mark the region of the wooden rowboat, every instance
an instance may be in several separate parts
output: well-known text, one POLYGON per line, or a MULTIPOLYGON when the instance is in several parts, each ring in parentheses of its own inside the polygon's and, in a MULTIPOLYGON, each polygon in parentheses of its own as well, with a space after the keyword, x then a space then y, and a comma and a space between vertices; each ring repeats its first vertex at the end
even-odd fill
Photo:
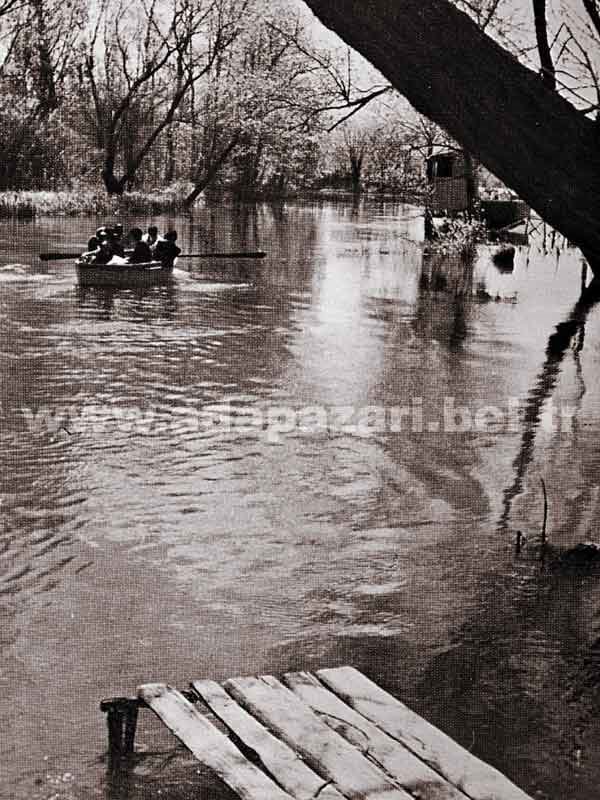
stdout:
POLYGON ((79 284, 86 286, 104 286, 133 287, 154 285, 168 282, 172 279, 173 265, 166 266, 157 261, 133 264, 96 264, 90 263, 81 258, 76 261, 76 270, 79 284))

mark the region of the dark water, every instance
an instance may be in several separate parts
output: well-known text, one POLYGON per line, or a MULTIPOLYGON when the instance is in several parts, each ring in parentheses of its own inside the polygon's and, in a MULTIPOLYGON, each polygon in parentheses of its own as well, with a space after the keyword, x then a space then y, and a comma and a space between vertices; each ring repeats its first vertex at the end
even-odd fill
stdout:
POLYGON ((175 220, 186 249, 265 249, 270 255, 261 266, 224 265, 224 282, 201 281, 204 262, 185 262, 173 285, 141 291, 77 290, 70 261, 42 265, 34 256, 41 250, 78 249, 97 221, 50 220, 0 227, 1 263, 0 279, 1 381, 0 677, 2 692, 0 795, 5 800, 227 797, 217 785, 180 751, 147 714, 139 725, 140 758, 132 774, 117 780, 106 775, 104 722, 96 704, 102 697, 132 693, 138 683, 159 679, 184 688, 190 679, 352 663, 537 796, 573 800, 596 798, 600 776, 598 724, 599 576, 542 570, 536 556, 543 509, 540 477, 548 488, 548 537, 557 548, 598 537, 600 490, 600 309, 576 306, 573 320, 549 341, 557 324, 568 319, 580 293, 580 261, 576 251, 543 254, 537 246, 518 252, 513 275, 498 272, 484 247, 473 262, 426 257, 413 242, 423 230, 417 209, 389 204, 353 208, 327 205, 198 212, 195 222, 175 220), (519 559, 512 549, 517 528, 529 537, 519 559))

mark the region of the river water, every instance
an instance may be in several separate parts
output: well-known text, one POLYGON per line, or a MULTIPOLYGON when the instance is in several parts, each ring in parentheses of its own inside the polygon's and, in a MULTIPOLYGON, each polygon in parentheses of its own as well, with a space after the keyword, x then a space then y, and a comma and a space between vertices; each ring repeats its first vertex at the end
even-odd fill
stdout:
POLYGON ((499 272, 484 246, 471 261, 422 255, 419 208, 390 204, 322 204, 200 209, 194 219, 156 220, 177 225, 184 251, 266 249, 264 262, 181 261, 172 285, 143 290, 78 290, 72 262, 39 262, 37 252, 80 249, 99 220, 48 219, 0 226, 1 421, 0 668, 2 717, 0 798, 11 800, 230 798, 229 794, 174 745, 149 713, 142 714, 138 734, 139 757, 131 774, 107 775, 101 697, 133 693, 138 683, 159 680, 184 688, 189 680, 353 664, 538 798, 590 800, 600 784, 597 677, 600 646, 600 587, 598 573, 562 572, 538 562, 538 540, 543 518, 542 478, 548 491, 548 539, 558 548, 598 537, 600 486, 600 308, 587 306, 567 322, 580 293, 581 261, 574 250, 543 252, 540 239, 517 252, 513 274, 499 272), (528 537, 520 556, 513 550, 517 529, 528 537))

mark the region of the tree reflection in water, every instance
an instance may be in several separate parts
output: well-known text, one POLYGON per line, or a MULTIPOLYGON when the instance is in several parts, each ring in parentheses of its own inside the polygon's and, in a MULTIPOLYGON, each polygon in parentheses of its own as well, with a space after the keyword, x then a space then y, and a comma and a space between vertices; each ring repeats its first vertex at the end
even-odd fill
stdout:
POLYGON ((585 389, 582 380, 580 357, 584 342, 586 321, 590 312, 600 299, 600 281, 594 279, 582 292, 566 320, 558 324, 549 338, 546 350, 546 359, 533 388, 529 393, 523 415, 523 431, 519 451, 514 461, 515 476, 513 482, 504 492, 503 509, 499 522, 499 530, 504 533, 508 530, 512 507, 514 500, 523 490, 526 473, 533 459, 536 435, 541 423, 542 416, 546 402, 550 399, 557 383, 565 355, 573 342, 578 379, 581 387, 579 398, 580 403, 585 389))

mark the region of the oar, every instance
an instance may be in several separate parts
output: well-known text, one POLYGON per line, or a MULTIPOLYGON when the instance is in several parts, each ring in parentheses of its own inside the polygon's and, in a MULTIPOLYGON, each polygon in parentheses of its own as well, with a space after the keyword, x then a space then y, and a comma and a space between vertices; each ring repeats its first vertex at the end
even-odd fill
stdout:
POLYGON ((61 260, 71 260, 79 258, 82 254, 81 252, 75 253, 55 253, 51 252, 49 253, 41 253, 39 256, 42 261, 61 260))
MULTIPOLYGON (((214 253, 201 253, 181 254, 176 258, 217 258, 240 259, 246 258, 255 259, 263 259, 266 255, 266 251, 256 251, 254 252, 236 252, 214 253)), ((43 261, 72 260, 77 259, 81 256, 81 252, 73 253, 41 253, 39 257, 43 261)))
POLYGON ((249 252, 202 253, 180 254, 176 258, 225 258, 236 259, 240 258, 261 259, 266 257, 266 251, 251 251, 249 252))

